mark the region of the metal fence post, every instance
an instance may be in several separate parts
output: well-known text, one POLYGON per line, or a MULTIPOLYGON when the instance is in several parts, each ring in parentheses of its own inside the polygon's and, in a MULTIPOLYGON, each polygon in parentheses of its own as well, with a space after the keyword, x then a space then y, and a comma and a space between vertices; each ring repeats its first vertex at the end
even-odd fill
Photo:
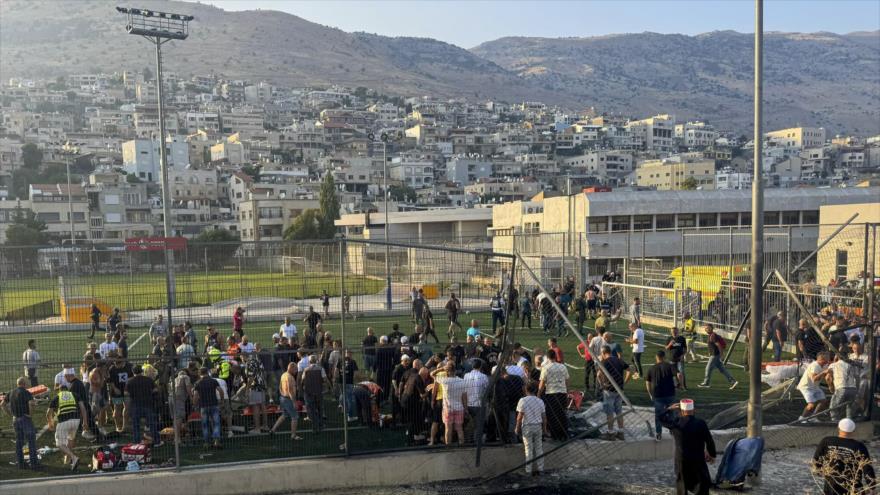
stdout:
MULTIPOLYGON (((340 293, 340 331, 344 358, 346 347, 345 322, 346 311, 345 302, 345 296, 346 292, 345 285, 345 239, 340 239, 337 244, 339 252, 340 293)), ((342 415, 343 419, 344 449, 346 455, 350 454, 349 449, 348 426, 348 415, 345 376, 345 372, 343 368, 342 379, 342 415)))
MULTIPOLYGON (((175 401, 177 400, 176 391, 176 375, 172 375, 169 380, 170 382, 170 396, 168 401, 170 412, 172 416, 174 435, 174 447, 175 469, 179 469, 181 464, 180 459, 180 436, 179 432, 180 428, 180 421, 175 411, 176 407, 175 401)), ((170 362, 166 365, 170 366, 170 362)), ((161 439, 153 439, 155 441, 161 439)))
MULTIPOLYGON (((877 239, 877 224, 873 224, 870 238, 872 245, 870 257, 870 271, 865 275, 868 277, 866 283, 870 288, 868 291, 868 311, 866 315, 868 321, 870 325, 876 317, 874 313, 875 298, 874 279, 876 275, 877 239)), ((866 329, 869 337, 869 370, 877 370, 877 351, 878 337, 875 335, 873 325, 866 329)), ((876 388, 876 373, 869 372, 868 400, 866 404, 866 414, 869 420, 872 416, 875 402, 873 398, 876 388)), ((866 243, 869 238, 866 237, 866 243)))
POLYGON ((734 272, 733 249, 733 227, 729 226, 728 251, 729 258, 728 277, 728 300, 727 321, 729 325, 733 317, 733 312, 734 300, 733 296, 734 290, 734 272))

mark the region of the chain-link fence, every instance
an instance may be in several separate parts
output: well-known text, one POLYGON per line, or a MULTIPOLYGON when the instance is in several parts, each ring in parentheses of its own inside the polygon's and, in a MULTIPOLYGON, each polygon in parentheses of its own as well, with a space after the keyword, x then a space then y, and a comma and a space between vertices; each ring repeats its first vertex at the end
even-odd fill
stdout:
MULTIPOLYGON (((516 407, 531 382, 552 412, 553 431, 546 449, 548 463, 582 464, 611 455, 618 432, 629 441, 655 436, 654 400, 643 383, 660 349, 672 360, 670 326, 683 330, 712 322, 734 350, 726 363, 732 382, 714 376, 709 388, 697 387, 711 357, 706 334, 687 335, 689 351, 681 360, 678 396, 696 399, 702 417, 719 419, 718 427, 742 426, 741 407, 748 395, 742 340, 733 339, 748 310, 747 236, 740 231, 682 236, 679 253, 663 256, 633 232, 626 250, 613 258, 591 257, 584 236, 522 241, 508 252, 413 243, 386 243, 357 239, 287 243, 190 244, 175 252, 173 304, 168 307, 163 253, 114 247, 101 249, 21 248, 0 253, 0 377, 4 390, 13 388, 16 377, 31 374, 43 385, 36 422, 39 430, 57 372, 114 352, 133 366, 137 363, 156 375, 153 408, 163 445, 154 447, 149 465, 196 465, 238 461, 418 448, 445 442, 444 385, 435 372, 448 360, 467 383, 468 404, 461 412, 463 438, 468 445, 515 441, 516 407), (620 387, 622 407, 607 419, 605 394, 615 387, 597 373, 596 349, 589 346, 602 327, 607 331, 603 339, 640 378, 620 387), (551 387, 543 369, 551 348, 569 377, 563 391, 551 387), (640 297, 644 340, 637 359, 629 325, 633 298, 640 297), (194 394, 203 367, 226 384, 224 392, 194 394), (30 373, 26 364, 30 339, 40 357, 30 373), (470 376, 479 357, 484 381, 470 376), (294 362, 293 384, 283 373, 294 362), (92 341, 93 304, 99 310, 92 341), (569 438, 585 444, 572 451, 569 438)), ((802 247, 786 229, 769 232, 766 273, 779 272, 766 286, 767 317, 786 310, 789 332, 779 343, 781 365, 766 369, 779 382, 765 385, 766 424, 796 424, 804 406, 786 365, 798 351, 796 321, 808 313, 823 335, 842 333, 871 315, 875 293, 869 289, 876 264, 876 226, 851 226, 839 232, 822 226, 820 241, 802 247), (820 287, 831 262, 837 282, 820 287)), ((99 445, 118 448, 134 441, 128 397, 113 399, 106 391, 111 411, 95 414, 101 441, 94 444, 78 435, 74 448, 91 456, 99 445), (114 414, 118 408, 125 422, 117 436, 114 414)), ((38 443, 50 468, 39 475, 68 473, 45 433, 38 443)), ((456 414, 451 416, 451 442, 459 442, 456 414)), ((773 361, 775 345, 771 337, 763 361, 773 361)), ((11 418, 3 416, 0 427, 11 438, 11 418)), ((0 455, 15 460, 9 446, 0 455)), ((22 476, 14 469, 4 479, 22 476)), ((866 353, 876 352, 869 338, 866 353)))
MULTIPOLYGON (((150 443, 150 458, 137 458, 143 467, 181 466, 267 459, 418 448, 445 441, 443 394, 431 373, 450 360, 459 376, 474 370, 474 357, 488 363, 469 403, 492 404, 492 371, 503 351, 506 308, 502 293, 511 288, 512 256, 459 248, 337 239, 332 241, 188 245, 175 252, 172 304, 168 304, 163 253, 120 248, 95 249, 27 248, 3 251, 3 324, 0 333, 0 376, 4 391, 15 390, 19 376, 39 401, 33 421, 39 430, 48 406, 68 371, 73 371, 86 408, 86 431, 74 434, 70 444, 84 471, 97 450, 118 461, 132 457, 129 444, 150 443), (141 380, 138 375, 149 377, 152 389, 142 391, 141 380), (37 302, 46 306, 43 314, 34 311, 37 302), (21 264, 24 256, 31 256, 32 264, 21 264)), ((487 406, 481 414, 464 414, 465 441, 469 444, 485 441, 499 440, 499 423, 488 414, 495 409, 487 406)), ((36 442, 45 468, 38 476, 70 473, 53 441, 44 431, 36 442)), ((15 439, 12 417, 0 418, 0 435, 15 439)), ((16 479, 21 473, 3 464, 3 479, 16 479)), ((16 462, 16 454, 10 445, 1 453, 16 462)))

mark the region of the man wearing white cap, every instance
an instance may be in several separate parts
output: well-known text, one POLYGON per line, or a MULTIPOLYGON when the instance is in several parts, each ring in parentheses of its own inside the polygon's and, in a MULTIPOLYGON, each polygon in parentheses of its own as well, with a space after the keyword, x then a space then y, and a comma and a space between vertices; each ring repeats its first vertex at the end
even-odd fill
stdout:
POLYGON ((823 493, 827 495, 841 495, 853 493, 870 493, 872 488, 876 488, 876 479, 870 455, 864 443, 852 437, 856 427, 856 423, 847 417, 838 422, 838 435, 823 438, 815 451, 811 468, 813 472, 824 478, 823 493))
POLYGON ((708 495, 712 483, 708 468, 707 463, 713 463, 717 454, 715 444, 710 431, 705 421, 694 416, 694 401, 690 399, 683 399, 679 402, 671 405, 665 414, 660 418, 661 424, 669 430, 675 441, 675 456, 676 490, 677 495, 685 495, 690 492, 700 495, 708 495), (675 416, 675 410, 679 410, 681 415, 675 416))

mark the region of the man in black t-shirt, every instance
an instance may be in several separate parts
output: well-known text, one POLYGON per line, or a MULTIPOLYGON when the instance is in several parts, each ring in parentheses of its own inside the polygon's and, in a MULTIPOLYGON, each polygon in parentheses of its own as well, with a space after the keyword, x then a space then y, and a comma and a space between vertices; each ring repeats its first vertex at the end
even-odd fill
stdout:
MULTIPOLYGON (((77 401, 87 405, 89 404, 89 397, 86 387, 75 372, 69 375, 65 374, 65 379, 69 385, 68 389, 75 397, 77 401)), ((91 441, 96 438, 97 429, 92 417, 90 407, 85 408, 86 413, 81 422, 82 434, 83 438, 91 441)), ((72 368, 68 371, 74 371, 72 368)))
POLYGON ((209 375, 208 368, 204 367, 200 369, 200 378, 193 387, 193 402, 199 409, 201 417, 203 440, 206 446, 212 437, 214 448, 220 448, 220 434, 221 428, 218 395, 218 390, 221 395, 221 399, 225 401, 226 399, 222 389, 216 380, 209 375))
POLYGON ((844 495, 852 493, 869 493, 872 487, 876 487, 876 479, 870 455, 865 445, 861 442, 851 437, 855 429, 855 423, 850 419, 843 419, 838 424, 838 436, 824 437, 817 447, 813 457, 812 471, 825 479, 823 490, 825 495, 844 495))
POLYGON ((612 354, 611 346, 603 345, 601 351, 600 365, 610 374, 611 380, 600 369, 597 375, 597 381, 602 390, 602 402, 607 421, 607 431, 604 436, 609 440, 617 439, 624 440, 623 430, 624 426, 624 418, 622 414, 622 398, 618 393, 614 383, 622 390, 631 377, 629 366, 618 357, 612 354), (618 431, 614 432, 614 421, 617 417, 618 431))
POLYGON ((141 443, 141 419, 145 420, 150 431, 152 443, 157 446, 161 445, 155 408, 155 398, 156 386, 153 379, 144 375, 141 366, 135 366, 133 372, 135 376, 126 382, 125 393, 129 400, 132 427, 132 438, 134 443, 141 443))
POLYGON ((125 417, 127 413, 124 397, 124 394, 127 381, 134 375, 131 365, 124 359, 117 359, 112 365, 109 370, 109 377, 107 384, 110 399, 113 410, 113 417, 117 433, 124 431, 125 423, 125 417))
POLYGON ((646 386, 649 396, 653 401, 655 413, 655 437, 658 442, 662 437, 662 429, 661 418, 671 404, 676 402, 675 393, 675 380, 677 375, 680 383, 682 380, 681 376, 674 365, 669 363, 665 360, 666 354, 664 350, 658 350, 656 354, 655 364, 651 369, 646 377, 646 386))
POLYGON ((27 441, 29 452, 30 468, 35 469, 40 466, 36 446, 36 434, 32 418, 32 413, 35 406, 35 401, 32 394, 27 390, 28 380, 21 376, 17 381, 17 388, 10 392, 5 400, 0 401, 1 408, 13 417, 13 426, 16 436, 16 456, 18 467, 24 469, 28 467, 25 463, 23 452, 24 443, 27 441))
POLYGON ((685 374, 684 357, 688 350, 686 338, 680 334, 676 327, 671 327, 671 335, 667 340, 665 348, 670 354, 671 358, 671 362, 676 368, 680 377, 679 385, 683 390, 687 391, 685 374))
POLYGON ((376 368, 376 347, 378 343, 378 338, 374 335, 374 331, 371 327, 367 327, 367 334, 362 341, 362 348, 364 356, 364 369, 370 373, 370 377, 372 378, 376 368))

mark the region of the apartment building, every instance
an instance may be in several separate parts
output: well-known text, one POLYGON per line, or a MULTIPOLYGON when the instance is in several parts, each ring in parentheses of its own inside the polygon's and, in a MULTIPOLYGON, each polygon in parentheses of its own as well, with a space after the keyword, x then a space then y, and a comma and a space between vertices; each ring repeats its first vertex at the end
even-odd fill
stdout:
POLYGON ((676 150, 675 135, 675 115, 664 114, 645 119, 627 122, 626 127, 631 134, 635 146, 645 151, 666 152, 672 152, 676 150))
POLYGON ((29 184, 28 208, 35 213, 37 219, 45 223, 47 227, 46 233, 64 240, 63 242, 69 242, 72 230, 76 241, 83 241, 89 238, 89 223, 90 215, 88 198, 83 187, 78 184, 72 184, 68 190, 68 184, 29 184), (71 217, 73 221, 71 226, 71 217))
POLYGON ((284 230, 292 224, 294 220, 306 210, 319 208, 319 201, 315 199, 297 199, 293 197, 262 197, 258 189, 248 200, 242 201, 238 204, 238 228, 242 241, 282 241, 284 230))
MULTIPOLYGON (((150 182, 157 182, 161 179, 159 139, 135 139, 122 143, 122 154, 123 168, 128 174, 132 174, 142 180, 150 182)), ((189 163, 189 146, 185 136, 175 135, 166 140, 166 154, 169 168, 184 169, 189 163)))
POLYGON ((666 190, 681 190, 686 180, 690 178, 696 182, 696 187, 706 190, 715 188, 715 165, 713 160, 706 160, 699 158, 683 158, 679 160, 668 159, 656 160, 648 160, 641 162, 633 173, 637 185, 641 187, 651 187, 661 191, 666 190))
POLYGON ((532 197, 542 190, 542 185, 536 180, 532 178, 523 178, 508 180, 497 178, 482 178, 473 183, 464 186, 464 192, 469 195, 477 196, 486 200, 503 201, 521 201, 532 197))
POLYGON ((764 133, 765 140, 772 142, 785 147, 802 149, 807 148, 821 147, 825 144, 826 136, 826 132, 824 128, 805 127, 796 127, 764 133))
POLYGON ((620 178, 633 171, 633 156, 631 152, 618 150, 597 150, 587 152, 581 155, 573 157, 566 157, 561 160, 563 165, 575 169, 580 173, 586 173, 593 174, 602 178, 620 178))
POLYGON ((392 162, 389 166, 389 178, 415 189, 430 186, 434 181, 434 163, 417 155, 401 155, 403 156, 393 158, 392 162))
POLYGON ((446 179, 464 186, 471 184, 481 179, 490 177, 493 173, 493 164, 490 159, 472 155, 468 156, 457 155, 446 161, 446 179))
POLYGON ((732 189, 751 189, 753 175, 751 173, 743 172, 738 172, 730 169, 726 169, 716 173, 715 184, 715 188, 719 190, 732 189))
POLYGON ((719 133, 715 131, 714 127, 703 122, 688 122, 684 124, 676 124, 675 129, 675 138, 679 140, 683 145, 689 149, 703 149, 714 145, 715 141, 719 136, 719 133))

